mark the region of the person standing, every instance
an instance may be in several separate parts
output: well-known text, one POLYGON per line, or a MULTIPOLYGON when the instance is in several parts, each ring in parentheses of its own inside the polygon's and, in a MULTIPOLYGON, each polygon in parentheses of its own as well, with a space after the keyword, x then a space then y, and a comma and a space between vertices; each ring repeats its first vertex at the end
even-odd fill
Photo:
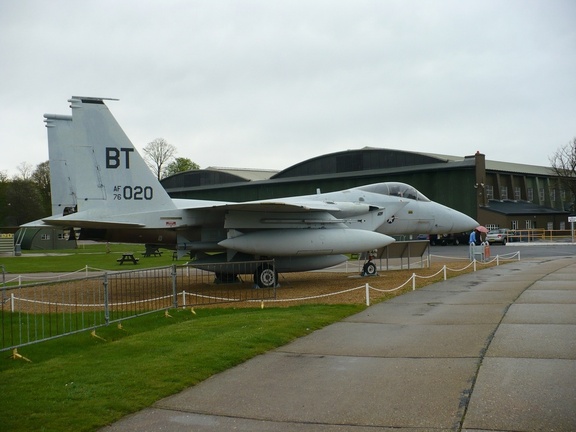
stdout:
POLYGON ((472 245, 481 245, 482 241, 481 233, 476 228, 475 230, 471 232, 469 239, 469 244, 472 245))

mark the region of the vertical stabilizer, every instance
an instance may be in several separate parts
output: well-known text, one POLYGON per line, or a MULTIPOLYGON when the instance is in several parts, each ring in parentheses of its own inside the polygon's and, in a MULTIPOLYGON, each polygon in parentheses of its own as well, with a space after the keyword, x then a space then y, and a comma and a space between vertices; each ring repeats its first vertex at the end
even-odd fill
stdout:
POLYGON ((52 216, 61 216, 73 212, 77 204, 76 192, 73 175, 73 171, 68 161, 72 156, 73 146, 73 138, 72 117, 63 115, 44 114, 47 130, 49 154, 50 181, 52 212, 52 216))
POLYGON ((102 98, 74 97, 70 100, 72 111, 73 145, 73 164, 79 210, 91 210, 96 208, 105 210, 107 215, 114 214, 127 214, 171 209, 176 207, 171 199, 110 112, 102 98))

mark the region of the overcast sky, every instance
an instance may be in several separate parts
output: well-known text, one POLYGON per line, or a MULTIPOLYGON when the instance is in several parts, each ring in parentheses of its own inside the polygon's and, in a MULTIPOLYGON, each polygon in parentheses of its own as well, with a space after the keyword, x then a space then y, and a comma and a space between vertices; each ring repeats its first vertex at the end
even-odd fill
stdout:
POLYGON ((160 136, 178 148, 177 156, 189 158, 204 168, 211 166, 281 169, 322 154, 368 146, 463 156, 482 151, 487 159, 548 166, 551 153, 576 137, 576 0, 304 0, 300 1, 138 0, 0 0, 0 170, 12 176, 23 161, 35 166, 49 158, 43 113, 70 114, 68 99, 73 95, 119 98, 107 105, 138 149, 160 136))

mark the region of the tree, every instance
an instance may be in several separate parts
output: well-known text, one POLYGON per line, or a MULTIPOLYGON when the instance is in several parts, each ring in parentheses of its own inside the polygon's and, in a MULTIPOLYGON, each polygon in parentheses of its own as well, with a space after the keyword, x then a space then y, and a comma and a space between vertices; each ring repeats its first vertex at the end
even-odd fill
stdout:
POLYGON ((50 184, 49 161, 39 164, 34 171, 31 165, 25 162, 18 166, 19 173, 11 179, 1 171, 0 173, 0 225, 4 225, 15 226, 24 223, 43 218, 51 214, 51 201, 50 184))
POLYGON ((28 180, 31 178, 32 172, 32 165, 27 162, 22 162, 22 163, 18 165, 17 169, 20 174, 16 177, 23 180, 28 180))
POLYGON ((0 171, 0 226, 5 226, 10 224, 8 217, 10 214, 10 207, 7 198, 7 190, 10 183, 8 176, 5 171, 0 171))
POLYGON ((556 151, 549 159, 554 172, 558 178, 560 183, 564 189, 570 191, 572 195, 572 209, 574 212, 574 200, 576 196, 576 136, 572 141, 556 150, 556 151))
POLYGON ((175 160, 167 165, 163 177, 167 177, 178 173, 193 170, 197 170, 201 167, 196 163, 187 158, 178 157, 180 158, 175 158, 175 160))
POLYGON ((45 162, 38 164, 35 171, 31 174, 31 180, 37 185, 38 189, 41 199, 43 208, 48 216, 51 212, 51 200, 50 177, 50 172, 49 161, 45 161, 45 162))
POLYGON ((145 154, 146 163, 147 163, 159 180, 164 177, 164 171, 166 166, 173 157, 176 152, 176 147, 170 144, 163 138, 157 138, 146 145, 143 150, 145 154))
POLYGON ((38 219, 48 216, 47 215, 41 203, 41 197, 37 186, 33 181, 17 178, 8 183, 6 190, 6 201, 8 208, 5 223, 12 225, 20 225, 38 219))

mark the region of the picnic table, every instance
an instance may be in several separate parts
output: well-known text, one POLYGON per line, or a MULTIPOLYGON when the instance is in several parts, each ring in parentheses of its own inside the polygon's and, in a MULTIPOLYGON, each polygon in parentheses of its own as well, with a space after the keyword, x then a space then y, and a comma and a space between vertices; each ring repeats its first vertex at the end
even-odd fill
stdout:
POLYGON ((163 254, 161 253, 163 252, 159 251, 159 247, 147 245, 145 245, 146 249, 142 254, 145 257, 156 256, 160 256, 163 254))
POLYGON ((121 258, 117 259, 117 263, 118 261, 121 266, 124 262, 128 261, 134 263, 132 264, 137 264, 139 260, 139 259, 134 256, 134 253, 130 252, 125 252, 127 253, 123 253, 121 258))

